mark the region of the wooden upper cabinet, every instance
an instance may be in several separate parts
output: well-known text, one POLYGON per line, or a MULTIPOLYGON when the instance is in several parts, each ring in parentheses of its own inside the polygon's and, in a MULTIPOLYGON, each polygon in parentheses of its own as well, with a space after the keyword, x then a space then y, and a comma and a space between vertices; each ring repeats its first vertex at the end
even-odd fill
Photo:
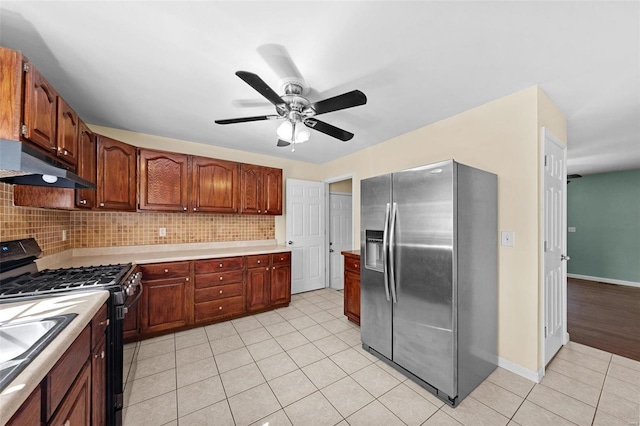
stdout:
POLYGON ((239 177, 239 164, 235 162, 214 159, 202 157, 192 157, 192 178, 190 207, 192 211, 224 213, 237 213, 239 209, 239 196, 240 192, 239 177))
POLYGON ((79 118, 75 112, 62 98, 58 96, 57 101, 57 122, 56 143, 57 147, 56 154, 59 159, 75 167, 78 162, 78 146, 79 124, 79 118))
POLYGON ((97 183, 96 199, 98 209, 106 209, 126 211, 136 211, 136 147, 102 136, 98 136, 97 183))
POLYGON ((139 209, 144 210, 177 211, 187 211, 188 207, 188 155, 173 153, 140 149, 139 154, 139 209))
POLYGON ((26 127, 23 131, 23 136, 27 139, 54 155, 57 149, 56 132, 57 108, 57 93, 53 88, 44 78, 37 69, 29 63, 26 63, 25 91, 24 106, 24 123, 26 127))
POLYGON ((23 57, 21 52, 13 50, 0 46, 0 134, 0 138, 10 140, 20 141, 23 105, 23 84, 24 80, 23 63, 23 57))
POLYGON ((262 199, 263 197, 263 213, 273 215, 282 215, 282 169, 268 168, 264 167, 263 170, 262 199))
MULTIPOLYGON (((79 121, 78 144, 78 157, 77 174, 82 178, 95 184, 97 177, 97 147, 96 136, 90 130, 82 120, 79 121)), ((77 207, 86 208, 93 208, 96 204, 96 190, 92 189, 78 189, 76 192, 76 199, 75 203, 77 207)))
POLYGON ((265 214, 278 215, 282 214, 282 170, 274 168, 253 165, 241 164, 241 208, 240 212, 244 214, 265 214))

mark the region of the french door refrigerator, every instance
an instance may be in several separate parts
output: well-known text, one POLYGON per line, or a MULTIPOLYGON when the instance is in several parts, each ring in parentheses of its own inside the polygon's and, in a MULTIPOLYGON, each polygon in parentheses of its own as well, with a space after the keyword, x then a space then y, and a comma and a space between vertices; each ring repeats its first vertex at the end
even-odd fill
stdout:
POLYGON ((400 370, 450 405, 455 406, 497 367, 497 175, 449 160, 434 164, 362 180, 361 186, 361 337, 364 348, 400 370))

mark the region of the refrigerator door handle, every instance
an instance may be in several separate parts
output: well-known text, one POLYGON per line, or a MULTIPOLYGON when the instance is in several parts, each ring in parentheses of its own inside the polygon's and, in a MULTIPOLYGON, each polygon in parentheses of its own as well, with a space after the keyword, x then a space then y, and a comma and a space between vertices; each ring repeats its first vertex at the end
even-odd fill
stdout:
POLYGON ((390 230, 389 246, 390 280, 390 286, 393 302, 397 303, 396 287, 395 278, 395 255, 394 257, 395 249, 395 225, 397 213, 397 203, 393 203, 393 209, 392 207, 390 230))
POLYGON ((390 203, 387 203, 386 206, 385 221, 383 233, 383 269, 385 292, 387 301, 390 301, 389 285, 388 270, 388 255, 389 251, 388 242, 388 232, 390 209, 390 203))

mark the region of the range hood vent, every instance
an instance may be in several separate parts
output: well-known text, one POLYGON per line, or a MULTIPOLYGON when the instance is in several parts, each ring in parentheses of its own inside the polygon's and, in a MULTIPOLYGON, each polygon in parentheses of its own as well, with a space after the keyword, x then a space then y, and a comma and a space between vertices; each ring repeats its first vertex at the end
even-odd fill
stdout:
POLYGON ((80 177, 61 163, 23 142, 0 139, 0 181, 11 184, 65 188, 86 189, 95 189, 96 185, 80 177))

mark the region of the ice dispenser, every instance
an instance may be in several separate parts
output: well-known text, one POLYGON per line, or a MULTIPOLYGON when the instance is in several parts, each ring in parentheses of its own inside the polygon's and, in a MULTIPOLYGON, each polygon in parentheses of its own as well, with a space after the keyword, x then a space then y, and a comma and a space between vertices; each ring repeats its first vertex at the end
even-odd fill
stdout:
POLYGON ((383 244, 383 231, 371 230, 366 230, 365 237, 366 235, 366 241, 364 257, 365 261, 364 264, 365 268, 382 272, 384 271, 383 266, 383 259, 384 255, 383 244))

